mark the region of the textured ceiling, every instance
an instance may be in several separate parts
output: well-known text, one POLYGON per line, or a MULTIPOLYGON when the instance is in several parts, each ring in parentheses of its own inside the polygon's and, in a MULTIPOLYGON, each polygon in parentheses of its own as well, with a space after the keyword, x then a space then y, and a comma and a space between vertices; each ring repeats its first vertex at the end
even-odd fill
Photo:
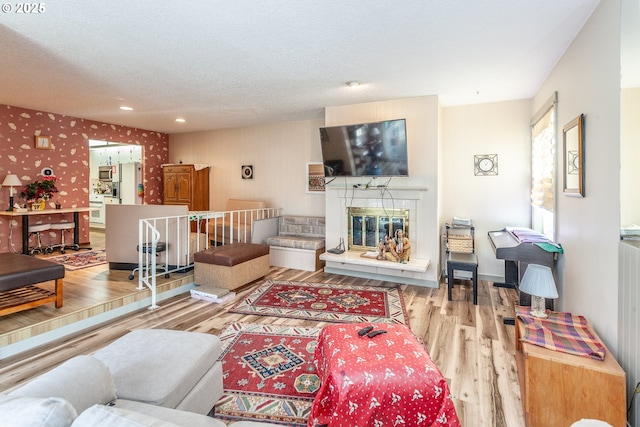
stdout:
POLYGON ((597 5, 599 0, 414 0, 410 1, 352 0, 304 1, 195 0, 180 2, 153 0, 119 0, 101 1, 69 0, 44 3, 44 13, 16 14, 17 3, 4 3, 14 8, 0 15, 0 103, 169 133, 215 129, 323 117, 323 107, 437 94, 444 106, 527 98, 533 95, 597 5), (363 83, 359 88, 349 89, 344 82, 355 80, 363 83), (134 111, 119 111, 121 105, 131 106, 134 111), (186 123, 175 123, 177 116, 186 119, 186 123))

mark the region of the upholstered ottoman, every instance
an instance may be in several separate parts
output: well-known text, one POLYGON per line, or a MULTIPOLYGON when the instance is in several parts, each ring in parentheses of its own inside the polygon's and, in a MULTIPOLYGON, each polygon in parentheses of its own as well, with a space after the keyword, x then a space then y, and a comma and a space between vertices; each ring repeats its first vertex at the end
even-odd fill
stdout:
POLYGON ((0 315, 10 314, 31 308, 51 302, 55 302, 55 307, 60 309, 63 305, 63 279, 65 275, 64 265, 22 254, 8 253, 0 253, 0 292, 2 296, 0 300, 0 315), (55 292, 51 292, 32 285, 55 280, 55 292))
POLYGON ((95 353, 94 357, 100 360, 109 368, 116 387, 119 399, 125 399, 207 415, 218 399, 222 396, 223 388, 221 362, 216 362, 222 351, 220 340, 217 336, 202 333, 157 329, 143 329, 132 331, 95 353))
POLYGON ((194 253, 194 282, 198 285, 209 285, 229 289, 235 289, 260 278, 266 275, 270 270, 269 257, 269 246, 262 244, 240 243, 218 246, 194 253))

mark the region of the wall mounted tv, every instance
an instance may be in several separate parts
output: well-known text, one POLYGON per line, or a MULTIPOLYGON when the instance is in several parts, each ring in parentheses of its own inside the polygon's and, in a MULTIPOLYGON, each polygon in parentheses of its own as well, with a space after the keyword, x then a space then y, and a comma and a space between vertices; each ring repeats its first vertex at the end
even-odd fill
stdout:
POLYGON ((344 176, 382 176, 386 177, 397 176, 408 176, 408 163, 405 119, 398 119, 379 122, 320 128, 320 135, 325 177, 344 176))

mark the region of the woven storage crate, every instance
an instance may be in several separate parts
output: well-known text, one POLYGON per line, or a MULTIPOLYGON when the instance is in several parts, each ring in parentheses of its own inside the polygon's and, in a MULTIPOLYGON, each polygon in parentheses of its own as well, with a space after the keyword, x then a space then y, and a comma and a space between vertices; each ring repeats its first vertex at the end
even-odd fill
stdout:
POLYGON ((471 235, 455 235, 449 234, 448 239, 447 247, 450 252, 467 253, 473 253, 473 240, 471 235))

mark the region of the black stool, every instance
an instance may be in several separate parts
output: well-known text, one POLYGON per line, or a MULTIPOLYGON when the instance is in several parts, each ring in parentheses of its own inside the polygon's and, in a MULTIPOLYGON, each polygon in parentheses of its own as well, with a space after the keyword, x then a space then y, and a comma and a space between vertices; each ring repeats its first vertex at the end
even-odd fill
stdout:
POLYGON ((477 287, 477 275, 478 261, 476 253, 469 253, 449 252, 447 258, 447 271, 448 293, 448 300, 452 301, 452 292, 454 285, 454 270, 471 272, 472 276, 473 294, 473 301, 474 305, 477 305, 477 296, 478 292, 477 287))
MULTIPOLYGON (((149 267, 150 263, 149 256, 153 251, 153 245, 144 243, 142 247, 142 252, 144 256, 145 261, 142 267, 145 269, 149 267)), ((167 247, 166 242, 157 242, 155 248, 157 257, 160 253, 166 251, 167 247)), ((170 277, 166 263, 156 263, 156 269, 160 269, 165 272, 164 278, 168 278, 170 277)), ((135 272, 140 270, 140 267, 135 267, 132 271, 128 278, 129 280, 133 280, 135 276, 135 272)), ((137 251, 140 252, 140 245, 137 245, 137 251)))

